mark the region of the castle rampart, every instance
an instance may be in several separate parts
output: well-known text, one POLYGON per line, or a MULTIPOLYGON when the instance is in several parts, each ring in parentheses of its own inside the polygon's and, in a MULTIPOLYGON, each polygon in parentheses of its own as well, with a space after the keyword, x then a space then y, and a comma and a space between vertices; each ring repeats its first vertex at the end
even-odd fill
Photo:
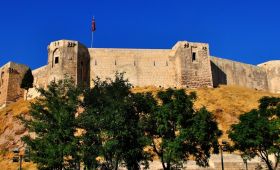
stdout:
POLYGON ((171 50, 163 50, 153 49, 149 50, 135 49, 95 49, 89 49, 91 60, 91 66, 90 71, 91 79, 95 79, 97 77, 104 79, 109 77, 113 78, 116 72, 126 72, 125 75, 131 83, 135 86, 146 86, 150 85, 166 87, 171 87, 176 85, 176 81, 175 64, 173 58, 170 54, 171 50))
MULTIPOLYGON (((113 78, 116 72, 125 72, 125 76, 133 86, 148 86, 189 88, 210 87, 216 87, 221 84, 232 85, 236 85, 261 90, 269 91, 275 93, 280 93, 280 61, 271 61, 256 66, 210 56, 209 44, 203 43, 198 43, 183 41, 178 42, 170 49, 128 49, 106 48, 87 48, 77 41, 67 40, 58 40, 50 43, 48 47, 48 64, 33 71, 35 87, 46 87, 50 82, 65 78, 65 76, 71 76, 75 82, 75 84, 86 87, 93 86, 92 80, 98 77, 102 79, 113 78)), ((23 90, 19 88, 22 77, 27 68, 26 66, 13 63, 9 63, 1 67, 0 96, 0 106, 10 101, 15 101, 23 96, 23 90), (14 69, 15 71, 9 72, 14 69)), ((34 88, 29 90, 28 98, 33 98, 39 95, 34 88)))
POLYGON ((89 49, 90 57, 91 61, 90 66, 90 71, 91 79, 95 79, 97 77, 104 79, 109 77, 112 78, 116 72, 126 72, 125 75, 134 86, 147 86, 151 85, 165 87, 188 87, 192 88, 201 87, 213 87, 211 72, 208 45, 209 44, 195 43, 191 43, 184 41, 178 43, 171 49, 121 49, 95 48, 89 49))
POLYGON ((270 91, 269 87, 268 86, 267 74, 266 70, 260 67, 252 65, 242 63, 220 58, 215 57, 211 57, 211 65, 213 78, 214 86, 218 86, 220 84, 233 85, 237 85, 241 86, 255 89, 259 90, 270 91))

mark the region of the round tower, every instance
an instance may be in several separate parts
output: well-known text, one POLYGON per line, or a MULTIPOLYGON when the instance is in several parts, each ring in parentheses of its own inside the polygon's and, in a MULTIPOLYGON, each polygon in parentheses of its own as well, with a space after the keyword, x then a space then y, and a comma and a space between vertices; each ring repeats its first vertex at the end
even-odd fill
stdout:
POLYGON ((76 85, 87 87, 89 86, 89 70, 90 58, 88 50, 86 47, 77 41, 65 40, 58 40, 60 41, 55 41, 50 43, 48 47, 48 56, 49 78, 49 82, 52 81, 56 81, 62 79, 66 77, 70 77, 74 80, 76 85))
POLYGON ((275 61, 270 61, 257 65, 260 67, 265 69, 267 76, 268 88, 270 92, 275 93, 280 93, 280 60, 273 60, 275 61))

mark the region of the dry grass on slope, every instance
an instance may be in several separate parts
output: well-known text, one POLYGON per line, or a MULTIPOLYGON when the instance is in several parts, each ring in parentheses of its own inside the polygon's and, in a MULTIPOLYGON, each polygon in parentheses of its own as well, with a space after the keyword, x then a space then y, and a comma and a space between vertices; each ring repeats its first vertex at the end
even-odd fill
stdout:
MULTIPOLYGON (((280 97, 280 95, 274 94, 268 92, 260 91, 237 86, 221 86, 218 88, 209 88, 189 89, 185 91, 189 92, 193 92, 192 91, 196 92, 198 98, 195 103, 195 108, 198 109, 204 106, 210 111, 213 112, 219 124, 219 129, 223 130, 223 134, 222 138, 227 138, 226 132, 232 124, 237 123, 239 115, 243 113, 247 112, 258 107, 258 101, 261 97, 266 96, 273 96, 280 97)), ((132 91, 137 92, 150 92, 155 93, 160 90, 160 88, 154 87, 146 87, 144 88, 136 88, 132 91)))
POLYGON ((220 129, 222 129, 224 134, 222 138, 227 138, 226 131, 229 129, 230 125, 237 123, 239 115, 240 115, 253 109, 257 109, 259 104, 259 99, 264 96, 271 96, 280 97, 280 94, 273 94, 268 92, 260 91, 255 90, 237 86, 222 86, 218 88, 206 89, 207 88, 194 90, 197 94, 198 98, 195 103, 195 107, 198 108, 204 106, 210 111, 213 112, 219 124, 220 129))

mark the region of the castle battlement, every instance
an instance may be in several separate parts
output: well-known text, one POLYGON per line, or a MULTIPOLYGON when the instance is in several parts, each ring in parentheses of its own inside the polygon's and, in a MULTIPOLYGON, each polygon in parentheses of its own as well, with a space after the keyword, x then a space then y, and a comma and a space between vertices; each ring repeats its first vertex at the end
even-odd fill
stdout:
MULTIPOLYGON (((61 40, 52 42, 48 46, 48 54, 47 65, 34 70, 33 71, 35 87, 46 87, 50 81, 62 79, 67 75, 72 77, 77 85, 88 87, 93 85, 91 80, 97 77, 102 79, 109 78, 113 78, 116 72, 126 72, 125 76, 133 86, 147 86, 170 87, 189 88, 212 87, 216 87, 221 84, 230 85, 235 85, 267 91, 274 93, 280 93, 280 60, 266 62, 257 66, 242 63, 225 59, 210 56, 209 44, 205 43, 198 43, 183 41, 179 41, 170 49, 143 49, 109 48, 88 48, 79 42, 71 40, 61 40)), ((19 64, 6 64, 0 68, 2 85, 0 83, 0 105, 6 101, 15 101, 22 96, 22 90, 14 85, 16 79, 18 84, 27 67, 19 64), (15 69, 19 76, 11 73, 7 74, 7 68, 15 69), (14 89, 13 92, 9 89, 14 89)), ((30 98, 37 96, 36 91, 31 89, 29 94, 30 98)))

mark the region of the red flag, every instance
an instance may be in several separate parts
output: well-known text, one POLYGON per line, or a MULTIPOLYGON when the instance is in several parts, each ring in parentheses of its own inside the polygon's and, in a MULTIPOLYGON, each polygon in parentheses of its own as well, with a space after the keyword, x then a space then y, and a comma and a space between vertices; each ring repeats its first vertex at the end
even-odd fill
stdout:
POLYGON ((92 20, 92 32, 94 32, 96 30, 96 26, 94 18, 92 20))

